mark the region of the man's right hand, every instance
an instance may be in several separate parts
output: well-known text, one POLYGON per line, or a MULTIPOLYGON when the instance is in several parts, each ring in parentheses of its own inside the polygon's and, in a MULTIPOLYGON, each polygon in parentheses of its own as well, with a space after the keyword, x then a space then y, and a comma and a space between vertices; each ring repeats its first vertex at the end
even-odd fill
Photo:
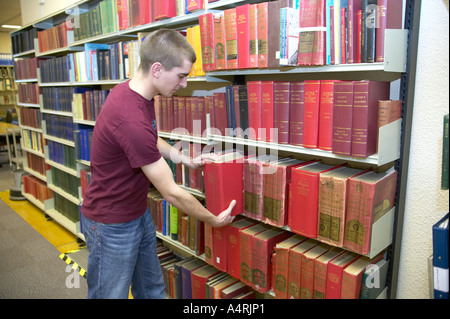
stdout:
POLYGON ((232 200, 228 208, 221 213, 217 216, 214 223, 211 223, 211 226, 218 228, 225 226, 229 224, 234 221, 235 216, 231 216, 232 211, 236 204, 236 200, 232 200))

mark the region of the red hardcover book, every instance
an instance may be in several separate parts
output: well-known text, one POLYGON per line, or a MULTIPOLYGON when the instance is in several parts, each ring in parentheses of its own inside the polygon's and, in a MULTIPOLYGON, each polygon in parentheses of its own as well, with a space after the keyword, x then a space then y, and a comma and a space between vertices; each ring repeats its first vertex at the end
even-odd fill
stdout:
POLYGON ((193 259, 193 260, 182 264, 181 267, 181 279, 182 285, 181 283, 183 299, 192 299, 192 272, 197 269, 206 265, 205 262, 199 259, 193 259))
POLYGON ((262 81, 248 81, 247 84, 248 108, 248 112, 249 130, 248 138, 252 140, 260 140, 259 130, 262 126, 262 106, 261 89, 262 81))
POLYGON ((250 33, 249 29, 250 25, 249 20, 249 4, 245 4, 236 7, 236 16, 237 38, 238 62, 238 68, 242 69, 245 68, 249 68, 250 44, 250 33))
POLYGON ((213 94, 214 99, 213 104, 214 102, 214 127, 220 135, 224 136, 225 134, 225 130, 227 127, 227 116, 226 97, 226 93, 221 92, 217 92, 213 94))
POLYGON ((340 299, 341 295, 342 279, 343 272, 346 267, 362 256, 352 252, 345 252, 328 263, 327 272, 326 291, 325 295, 325 299, 340 299))
POLYGON ((379 24, 376 31, 376 62, 384 62, 384 49, 385 35, 386 29, 402 29, 402 15, 403 7, 402 9, 403 0, 378 0, 378 9, 377 13, 379 24))
POLYGON ((282 241, 291 235, 290 233, 278 228, 272 228, 255 235, 251 240, 252 254, 252 287, 256 290, 262 293, 268 292, 271 288, 272 278, 272 265, 271 258, 274 251, 274 247, 276 243, 282 241))
POLYGON ((268 29, 269 31, 268 22, 268 2, 257 3, 257 28, 258 50, 258 68, 264 68, 268 67, 268 29))
POLYGON ((290 95, 290 81, 275 81, 273 86, 274 116, 274 127, 277 131, 278 140, 273 141, 279 144, 288 144, 289 140, 289 125, 290 95))
POLYGON ((214 33, 214 43, 215 65, 215 70, 223 70, 227 68, 226 49, 226 42, 225 19, 223 13, 215 13, 214 16, 213 27, 214 33))
POLYGON ((339 247, 343 247, 345 220, 345 216, 348 188, 348 179, 366 171, 345 166, 340 167, 326 172, 320 173, 319 184, 319 215, 318 240, 331 245, 339 247))
POLYGON ((281 159, 280 161, 274 162, 262 163, 266 172, 263 176, 263 222, 280 227, 287 225, 289 210, 289 186, 291 182, 291 171, 293 169, 306 164, 306 162, 294 159, 281 159))
POLYGON ((249 158, 244 161, 243 170, 243 178, 244 202, 243 215, 252 218, 256 220, 262 220, 263 196, 263 184, 262 165, 262 161, 267 157, 255 157, 249 158))
POLYGON ((361 0, 349 0, 348 3, 348 45, 349 49, 348 56, 348 63, 357 63, 358 55, 358 51, 360 49, 358 26, 362 21, 358 21, 358 13, 361 9, 361 0))
POLYGON ((154 15, 154 21, 156 21, 173 17, 177 16, 176 15, 176 7, 175 0, 162 1, 158 0, 152 0, 152 3, 154 15))
POLYGON ((213 227, 209 224, 205 223, 204 226, 204 244, 205 260, 208 264, 213 265, 213 227))
POLYGON ((153 14, 152 9, 153 1, 149 0, 139 0, 140 21, 140 25, 144 25, 152 22, 153 21, 152 12, 153 14))
POLYGON ((240 240, 239 231, 255 225, 258 222, 248 219, 241 219, 230 224, 228 228, 227 239, 227 247, 226 249, 230 257, 231 258, 227 258, 227 272, 232 276, 238 279, 242 278, 241 277, 240 270, 240 240))
POLYGON ((252 237, 255 235, 270 228, 271 226, 260 223, 256 224, 256 225, 243 229, 239 231, 240 243, 240 248, 239 252, 240 256, 240 278, 241 282, 249 286, 252 286, 252 245, 251 247, 252 237))
POLYGON ((218 269, 222 271, 227 272, 227 256, 228 254, 227 249, 228 225, 223 227, 218 228, 214 227, 212 228, 213 236, 213 265, 218 269))
POLYGON ((323 150, 330 151, 332 150, 333 120, 333 108, 334 88, 334 84, 338 80, 321 80, 320 91, 320 101, 319 118, 318 141, 318 148, 323 150))
POLYGON ((290 89, 290 109, 289 113, 290 115, 290 119, 289 126, 290 124, 289 133, 289 144, 299 146, 303 145, 303 120, 304 98, 304 83, 297 81, 292 81, 290 89))
POLYGON ((395 205, 395 201, 397 178, 397 171, 391 169, 390 171, 379 173, 371 171, 349 179, 348 184, 348 193, 344 243, 344 247, 361 254, 368 254, 370 251, 370 244, 372 225, 395 205))
POLYGON ((232 8, 224 10, 225 30, 226 55, 227 65, 227 69, 238 69, 238 54, 239 54, 237 42, 238 41, 237 36, 237 25, 236 12, 236 8, 232 8))
POLYGON ((318 162, 314 162, 292 170, 291 182, 289 199, 290 211, 291 212, 288 216, 288 224, 292 231, 301 235, 311 238, 317 238, 318 220, 319 181, 321 171, 322 173, 336 168, 337 166, 328 165, 318 162))
POLYGON ((123 30, 128 28, 132 25, 130 25, 129 16, 129 0, 117 0, 117 8, 119 24, 119 30, 123 30))
POLYGON ((289 265, 289 253, 290 249, 306 240, 306 238, 302 236, 298 235, 294 235, 280 242, 275 245, 274 250, 276 255, 276 259, 274 263, 274 268, 273 289, 275 293, 275 299, 286 299, 288 295, 288 285, 289 265))
POLYGON ((300 299, 301 275, 301 269, 302 255, 309 250, 320 244, 316 240, 308 239, 290 249, 289 251, 288 282, 288 299, 300 299))
POLYGON ((332 151, 334 154, 350 156, 352 143, 351 143, 353 106, 353 81, 341 81, 334 84, 334 94, 333 117, 333 132, 332 151))
POLYGON ((192 295, 192 299, 206 299, 206 285, 207 279, 211 277, 220 272, 220 271, 210 265, 207 265, 195 270, 191 272, 192 295))
POLYGON ((327 274, 328 264, 337 257, 345 251, 339 248, 333 247, 327 252, 316 259, 314 263, 314 288, 313 299, 325 299, 327 278, 327 274))
POLYGON ((369 265, 374 264, 380 260, 383 256, 382 254, 372 259, 365 256, 360 257, 359 259, 352 263, 343 270, 342 278, 341 293, 341 299, 359 299, 360 294, 362 285, 363 274, 369 265))
POLYGON ((249 68, 258 68, 258 37, 257 32, 258 34, 257 15, 257 4, 250 4, 249 9, 249 68))
POLYGON ((186 127, 185 125, 186 130, 186 134, 191 135, 192 133, 192 97, 190 96, 186 97, 185 98, 185 119, 186 127))
POLYGON ((207 209, 212 213, 217 216, 229 206, 232 200, 236 200, 236 204, 232 212, 232 217, 242 213, 243 209, 243 181, 241 177, 243 176, 243 168, 244 156, 237 152, 231 152, 220 156, 218 160, 205 162, 204 169, 204 179, 206 203, 207 209))
POLYGON ((320 97, 320 80, 304 80, 304 97, 303 130, 303 146, 307 148, 317 148, 319 127, 320 97))
POLYGON ((301 281, 300 296, 301 299, 313 299, 314 295, 315 268, 314 267, 316 259, 327 252, 328 252, 331 247, 325 244, 320 244, 303 254, 302 259, 301 281))
POLYGON ((268 142, 275 142, 278 135, 273 128, 276 128, 275 123, 275 90, 276 82, 272 81, 261 81, 261 123, 260 128, 262 129, 258 131, 258 136, 260 140, 268 142))
POLYGON ((199 16, 200 34, 203 68, 206 72, 215 70, 215 63, 214 56, 215 58, 214 49, 214 18, 213 13, 208 13, 199 16))
POLYGON ((355 157, 366 157, 374 154, 377 150, 378 124, 378 100, 389 100, 390 88, 390 82, 364 81, 355 81, 353 87, 354 95, 352 121, 352 134, 351 139, 352 143, 351 148, 351 155, 355 157))
POLYGON ((205 9, 204 4, 204 0, 187 0, 186 3, 186 8, 188 12, 193 12, 199 10, 205 9))

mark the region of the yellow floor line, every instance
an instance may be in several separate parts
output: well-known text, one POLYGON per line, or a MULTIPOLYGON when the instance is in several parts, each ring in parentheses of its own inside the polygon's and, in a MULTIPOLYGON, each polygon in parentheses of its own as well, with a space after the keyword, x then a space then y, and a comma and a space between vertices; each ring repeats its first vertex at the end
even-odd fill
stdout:
POLYGON ((35 206, 27 200, 21 201, 11 201, 9 198, 9 191, 0 192, 0 198, 9 206, 31 226, 45 238, 62 253, 67 253, 79 249, 79 247, 75 235, 54 221, 47 221, 44 212, 35 206))

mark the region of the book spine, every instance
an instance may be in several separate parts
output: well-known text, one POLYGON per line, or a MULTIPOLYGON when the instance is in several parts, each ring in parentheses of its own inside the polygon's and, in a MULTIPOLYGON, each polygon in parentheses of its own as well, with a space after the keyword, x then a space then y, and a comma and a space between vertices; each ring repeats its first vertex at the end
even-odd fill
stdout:
POLYGON ((214 51, 215 59, 214 57, 215 65, 215 70, 223 70, 227 68, 227 64, 226 41, 225 20, 223 14, 215 14, 214 17, 213 35, 214 35, 214 51))
MULTIPOLYGON (((290 88, 290 82, 285 81, 281 82, 279 81, 275 81, 273 87, 273 97, 274 104, 273 102, 274 110, 273 108, 274 122, 274 128, 278 130, 278 144, 287 144, 289 141, 289 110, 290 88)), ((269 142, 273 141, 269 138, 269 142)), ((269 127, 265 126, 266 130, 269 127)), ((266 111, 264 108, 264 112, 266 111)), ((264 90, 261 91, 264 92, 264 90)))
POLYGON ((249 68, 258 68, 258 30, 257 4, 251 4, 249 7, 249 68))
POLYGON ((226 47, 226 51, 227 69, 238 69, 238 54, 239 54, 238 50, 237 27, 236 12, 236 8, 231 8, 233 9, 228 9, 224 10, 225 30, 226 47))
POLYGON ((304 82, 292 81, 290 89, 290 108, 289 112, 290 116, 289 127, 289 144, 299 146, 303 145, 303 119, 304 97, 304 82))
POLYGON ((448 190, 449 188, 449 114, 446 114, 443 119, 443 137, 442 158, 441 181, 441 189, 444 190, 448 190))
POLYGON ((304 117, 303 121, 304 123, 303 146, 307 148, 317 148, 318 137, 319 121, 320 90, 320 80, 304 80, 304 117))
POLYGON ((257 3, 257 23, 258 55, 258 67, 263 68, 268 67, 268 32, 269 28, 268 23, 268 2, 257 3))
POLYGON ((250 41, 249 34, 250 36, 249 25, 249 4, 245 4, 236 7, 236 17, 237 39, 238 61, 238 68, 242 69, 249 68, 250 46, 250 41))
POLYGON ((318 139, 318 143, 317 147, 322 150, 331 151, 332 149, 332 142, 333 114, 333 109, 334 87, 335 80, 321 80, 320 89, 320 95, 319 118, 318 139))
POLYGON ((214 18, 212 13, 207 13, 199 17, 200 28, 201 40, 201 47, 203 67, 205 71, 214 71, 215 67, 215 63, 214 56, 215 58, 214 49, 214 27, 213 22, 214 18))
POLYGON ((247 81, 248 106, 249 135, 249 139, 254 140, 260 140, 260 136, 259 136, 258 132, 261 127, 262 111, 262 106, 261 89, 262 81, 247 81))
POLYGON ((341 81, 334 84, 334 94, 333 101, 334 99, 333 112, 333 131, 332 152, 341 155, 351 155, 352 116, 353 112, 352 108, 353 104, 353 81, 341 81))
POLYGON ((274 277, 274 282, 273 289, 275 293, 275 299, 286 299, 288 295, 287 286, 288 278, 289 254, 289 250, 286 248, 279 248, 275 247, 274 250, 276 254, 276 263, 274 277))

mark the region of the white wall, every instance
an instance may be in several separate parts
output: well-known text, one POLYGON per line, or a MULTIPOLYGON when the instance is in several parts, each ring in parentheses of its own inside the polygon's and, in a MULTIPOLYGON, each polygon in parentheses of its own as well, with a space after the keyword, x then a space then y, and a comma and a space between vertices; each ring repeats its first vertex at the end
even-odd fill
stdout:
POLYGON ((405 213, 397 298, 411 298, 418 299, 429 298, 427 259, 432 253, 432 233, 431 228, 449 209, 449 191, 440 190, 443 115, 449 112, 449 20, 448 1, 438 0, 422 0, 415 98, 412 127, 411 146, 407 187, 405 213))
POLYGON ((69 7, 75 3, 79 3, 81 0, 20 0, 21 4, 22 14, 22 19, 23 25, 27 25, 32 23, 44 17, 50 16, 54 13, 62 10, 69 7))

